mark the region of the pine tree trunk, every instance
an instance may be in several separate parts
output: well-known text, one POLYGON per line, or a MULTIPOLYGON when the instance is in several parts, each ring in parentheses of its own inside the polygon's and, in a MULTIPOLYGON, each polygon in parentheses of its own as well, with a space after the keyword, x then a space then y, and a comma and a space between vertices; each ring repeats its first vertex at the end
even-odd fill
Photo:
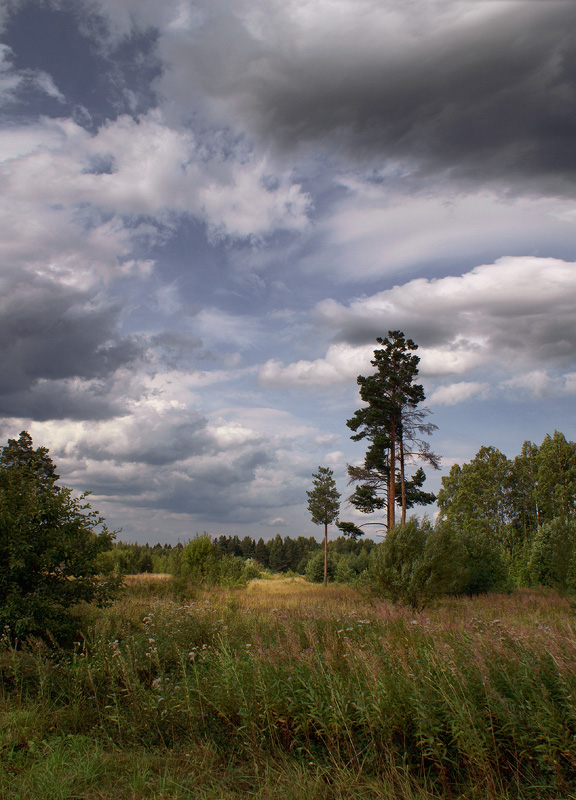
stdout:
POLYGON ((326 521, 325 523, 324 546, 324 586, 327 586, 328 578, 328 552, 327 548, 328 540, 327 535, 328 537, 327 530, 328 525, 326 521))
POLYGON ((403 438, 400 434, 399 452, 400 458, 400 469, 401 487, 402 505, 401 524, 404 525, 406 521, 406 511, 407 507, 405 473, 405 464, 403 442, 403 438))
POLYGON ((395 488, 396 460, 396 414, 392 415, 390 430, 390 469, 388 507, 388 532, 395 526, 395 501, 396 503, 395 488))

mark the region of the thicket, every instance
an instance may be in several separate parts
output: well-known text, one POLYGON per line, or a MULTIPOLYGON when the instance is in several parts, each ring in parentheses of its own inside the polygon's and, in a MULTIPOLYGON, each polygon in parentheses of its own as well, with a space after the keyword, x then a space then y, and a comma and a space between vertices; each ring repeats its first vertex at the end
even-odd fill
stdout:
POLYGON ((442 482, 442 488, 438 494, 439 516, 434 526, 426 517, 420 521, 411 518, 407 524, 393 528, 375 551, 367 581, 380 596, 418 608, 445 594, 478 594, 520 587, 547 586, 562 591, 576 591, 576 445, 556 431, 553 436, 546 436, 540 447, 525 441, 520 455, 511 461, 494 447, 483 447, 471 462, 454 466, 442 482))

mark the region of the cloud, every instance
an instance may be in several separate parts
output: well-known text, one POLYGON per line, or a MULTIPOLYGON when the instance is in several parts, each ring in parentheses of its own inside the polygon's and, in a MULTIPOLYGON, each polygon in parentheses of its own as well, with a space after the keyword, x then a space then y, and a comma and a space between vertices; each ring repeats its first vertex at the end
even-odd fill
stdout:
POLYGON ((100 1, 99 6, 119 30, 128 30, 130 13, 142 25, 156 26, 159 32, 157 48, 166 68, 158 80, 159 91, 173 107, 208 109, 214 119, 241 127, 268 143, 290 151, 310 142, 357 160, 399 162, 406 176, 444 175, 479 183, 517 184, 534 188, 533 179, 545 182, 556 192, 573 193, 571 176, 576 166, 572 144, 576 131, 573 113, 576 60, 574 53, 575 4, 569 3, 472 4, 463 1, 443 4, 379 2, 356 0, 325 1, 312 4, 248 1, 197 3, 192 14, 180 3, 167 3, 161 12, 146 3, 100 1), (519 14, 522 18, 522 37, 517 36, 519 14))
POLYGON ((138 509, 162 510, 167 514, 188 515, 189 524, 250 524, 268 525, 271 513, 284 518, 301 504, 310 480, 310 453, 315 462, 318 430, 290 413, 271 408, 226 408, 207 414, 191 407, 191 393, 185 385, 186 373, 174 373, 169 380, 160 376, 143 379, 139 387, 131 386, 132 396, 139 389, 140 399, 130 401, 123 415, 98 421, 64 420, 28 420, 14 417, 0 422, 0 431, 7 437, 24 428, 29 430, 35 441, 48 447, 66 484, 80 490, 89 488, 93 491, 94 505, 112 518, 114 525, 123 527, 139 514, 138 509))
POLYGON ((35 90, 62 103, 65 101, 64 95, 60 92, 53 79, 49 74, 41 70, 34 70, 30 69, 20 70, 15 69, 12 63, 12 50, 8 45, 0 44, 0 105, 6 105, 21 102, 19 96, 22 90, 35 90))
POLYGON ((322 387, 347 381, 357 376, 359 367, 368 368, 374 347, 368 346, 361 348, 343 343, 330 346, 325 357, 314 361, 302 360, 286 365, 276 359, 270 359, 259 369, 259 381, 263 386, 286 387, 322 387))
POLYGON ((420 345, 420 373, 426 378, 466 374, 487 364, 520 371, 528 366, 545 364, 560 368, 572 367, 576 362, 576 332, 573 325, 573 312, 576 302, 576 263, 548 258, 504 257, 491 264, 480 266, 462 275, 433 279, 419 278, 372 296, 353 300, 347 306, 330 299, 320 302, 316 308, 318 324, 338 341, 330 345, 325 357, 311 361, 301 360, 287 365, 272 359, 260 369, 260 380, 265 385, 284 386, 299 385, 325 387, 346 381, 366 369, 377 336, 385 336, 388 330, 402 330, 420 345))
POLYGON ((517 397, 519 393, 541 399, 568 396, 576 393, 576 373, 572 372, 564 374, 551 374, 545 370, 541 369, 517 375, 500 383, 500 388, 506 393, 517 397))
POLYGON ((316 222, 314 233, 319 242, 318 249, 301 257, 301 268, 330 276, 346 283, 398 275, 399 270, 422 269, 421 264, 441 264, 444 271, 458 268, 465 253, 469 264, 476 258, 492 258, 505 253, 572 253, 576 242, 574 208, 572 200, 554 198, 508 197, 485 191, 453 192, 447 187, 437 186, 432 195, 427 184, 418 190, 415 186, 407 196, 396 186, 391 187, 386 179, 369 174, 341 176, 336 183, 347 190, 331 207, 330 212, 316 222))
POLYGON ((126 217, 150 216, 165 224, 170 222, 170 214, 191 215, 205 222, 214 236, 249 238, 262 236, 278 229, 301 230, 307 225, 308 197, 292 179, 289 172, 276 173, 265 157, 243 157, 242 161, 216 147, 212 153, 207 152, 191 133, 174 130, 164 122, 159 112, 152 112, 137 120, 125 115, 102 126, 94 136, 69 119, 49 120, 25 130, 24 139, 20 144, 12 131, 0 132, 0 152, 4 136, 13 150, 0 171, 0 187, 13 202, 52 207, 58 203, 77 208, 86 204, 99 211, 126 217))
POLYGON ((442 386, 433 391, 427 401, 432 405, 446 405, 451 406, 471 399, 484 400, 488 395, 490 388, 489 383, 469 382, 464 381, 442 386))
MULTIPOLYGON (((100 296, 94 291, 80 291, 48 276, 35 275, 25 270, 18 273, 8 272, 2 281, 3 292, 0 308, 0 410, 5 414, 12 414, 17 403, 22 415, 38 413, 44 417, 49 411, 60 416, 79 411, 81 395, 87 402, 86 415, 103 414, 107 406, 101 395, 108 380, 118 371, 140 360, 144 353, 143 342, 135 336, 123 335, 120 329, 121 306, 100 296), (70 401, 77 388, 74 378, 84 384, 76 403, 70 401), (59 381, 63 396, 60 404, 56 396, 59 381), (42 400, 47 400, 46 409, 42 410, 42 400)), ((113 400, 109 405, 109 410, 115 407, 113 400)))

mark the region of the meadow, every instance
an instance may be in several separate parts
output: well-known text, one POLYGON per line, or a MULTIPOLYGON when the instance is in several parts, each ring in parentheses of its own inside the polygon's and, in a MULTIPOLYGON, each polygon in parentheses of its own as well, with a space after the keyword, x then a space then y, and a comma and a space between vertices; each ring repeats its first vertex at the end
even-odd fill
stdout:
POLYGON ((201 590, 169 577, 136 576, 128 580, 124 595, 107 609, 83 608, 82 635, 69 652, 35 641, 16 649, 5 636, 0 646, 0 797, 6 800, 186 800, 240 800, 334 800, 348 798, 500 800, 576 798, 576 609, 571 600, 549 591, 527 590, 469 598, 448 598, 421 613, 370 598, 343 584, 316 585, 297 577, 252 581, 245 588, 201 590))

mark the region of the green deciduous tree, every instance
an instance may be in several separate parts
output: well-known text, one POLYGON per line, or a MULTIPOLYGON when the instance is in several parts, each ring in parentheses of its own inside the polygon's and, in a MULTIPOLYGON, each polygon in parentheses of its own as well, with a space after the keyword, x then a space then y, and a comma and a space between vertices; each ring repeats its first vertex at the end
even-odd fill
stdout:
POLYGON ((320 466, 317 473, 313 474, 313 489, 307 492, 308 498, 308 507, 313 524, 324 525, 324 583, 326 586, 328 579, 328 525, 337 520, 340 504, 340 494, 337 489, 332 470, 328 468, 320 466))
MULTIPOLYGON (((528 441, 524 442, 520 453, 512 462, 494 447, 482 447, 471 462, 461 465, 455 465, 442 480, 442 488, 438 494, 440 517, 466 538, 471 553, 477 551, 487 553, 486 544, 490 539, 492 549, 499 547, 512 577, 517 584, 545 582, 559 586, 568 581, 566 569, 560 567, 572 551, 576 535, 573 524, 576 519, 576 445, 556 430, 552 436, 547 435, 540 446, 528 441)), ((488 563, 482 554, 480 561, 486 567, 488 563)))
POLYGON ((537 460, 538 465, 537 478, 537 491, 538 503, 541 510, 541 522, 550 521, 556 518, 567 520, 574 519, 576 515, 576 443, 567 440, 562 433, 555 431, 553 436, 547 435, 538 449, 537 460))
POLYGON ((505 540, 508 526, 515 516, 513 492, 513 464, 495 447, 481 447, 472 461, 461 466, 456 464, 452 467, 448 476, 442 479, 442 488, 438 493, 437 500, 441 515, 461 527, 473 523, 492 531, 501 541, 505 540))
POLYGON ((21 639, 29 635, 46 636, 64 640, 75 632, 75 620, 70 611, 81 602, 107 602, 118 585, 114 579, 100 580, 98 573, 98 556, 111 547, 114 536, 103 524, 103 520, 86 501, 86 495, 74 498, 71 489, 57 485, 58 475, 45 447, 34 448, 30 434, 22 432, 18 440, 12 439, 2 449, 0 457, 0 627, 6 627, 13 638, 21 639))
POLYGON ((576 574, 576 521, 556 516, 552 521, 544 523, 538 530, 533 538, 528 566, 528 578, 534 584, 538 584, 561 589, 568 587, 572 589, 576 588, 575 582, 576 574))
POLYGON ((204 532, 202 535, 198 534, 187 542, 183 549, 180 565, 180 574, 184 577, 188 577, 200 583, 205 581, 214 576, 217 569, 217 565, 221 557, 218 545, 214 543, 208 533, 204 532))
POLYGON ((421 460, 435 468, 439 467, 439 459, 420 436, 430 434, 437 426, 424 422, 430 410, 418 407, 425 398, 423 387, 415 382, 418 375, 419 357, 414 354, 418 346, 399 331, 390 331, 387 338, 377 338, 381 348, 374 351, 374 357, 371 363, 377 370, 372 376, 358 376, 360 395, 366 406, 356 411, 346 424, 354 432, 351 438, 356 441, 367 440, 368 446, 363 465, 348 467, 349 481, 359 483, 349 500, 359 510, 365 513, 386 509, 386 529, 391 530, 395 524, 396 505, 400 505, 402 523, 406 518, 406 510, 416 504, 427 504, 435 501, 435 496, 422 490, 425 475, 421 468, 410 479, 406 475, 406 464, 415 460, 421 460))

